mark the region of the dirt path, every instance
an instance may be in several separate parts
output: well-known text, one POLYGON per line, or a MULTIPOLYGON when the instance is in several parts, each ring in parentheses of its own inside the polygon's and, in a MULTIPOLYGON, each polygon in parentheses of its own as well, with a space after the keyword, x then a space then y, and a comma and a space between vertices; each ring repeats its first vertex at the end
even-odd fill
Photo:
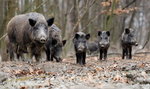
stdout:
POLYGON ((150 89, 150 65, 149 56, 141 55, 137 55, 137 56, 132 59, 134 60, 123 60, 119 58, 121 57, 109 57, 107 61, 98 61, 96 57, 91 57, 87 58, 87 64, 84 66, 76 65, 75 63, 75 59, 71 58, 64 59, 62 63, 50 62, 29 64, 24 62, 1 62, 0 65, 0 89, 150 89))

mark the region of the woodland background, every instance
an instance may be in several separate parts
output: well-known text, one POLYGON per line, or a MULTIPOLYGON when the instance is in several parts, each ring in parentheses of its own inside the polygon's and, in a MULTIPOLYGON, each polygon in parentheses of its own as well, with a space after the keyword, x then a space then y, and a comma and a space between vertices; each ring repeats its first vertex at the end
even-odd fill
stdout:
POLYGON ((86 33, 90 33, 91 35, 90 41, 92 41, 96 40, 97 36, 97 31, 100 30, 109 30, 111 33, 111 46, 109 50, 109 53, 121 53, 120 40, 121 35, 125 27, 130 27, 136 30, 136 37, 139 44, 139 46, 134 48, 134 53, 144 52, 148 52, 150 48, 150 40, 149 42, 150 34, 150 4, 150 0, 0 0, 0 52, 1 54, 4 50, 5 46, 4 39, 6 32, 6 26, 9 20, 16 15, 26 13, 33 11, 35 11, 44 14, 45 18, 55 17, 55 23, 62 31, 62 35, 63 39, 67 39, 67 43, 64 48, 64 51, 63 55, 65 56, 69 56, 74 53, 73 52, 73 47, 72 42, 73 34, 78 31, 82 31, 86 33))

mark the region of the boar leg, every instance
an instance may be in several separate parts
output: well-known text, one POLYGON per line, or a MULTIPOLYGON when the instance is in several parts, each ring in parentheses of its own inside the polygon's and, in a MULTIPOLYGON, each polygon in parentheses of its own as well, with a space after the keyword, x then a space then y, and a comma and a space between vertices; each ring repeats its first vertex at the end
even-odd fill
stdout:
POLYGON ((34 55, 37 63, 38 62, 39 62, 41 58, 41 54, 36 54, 34 55))
POLYGON ((76 63, 79 64, 79 59, 80 61, 79 56, 80 56, 79 53, 76 53, 76 63))
POLYGON ((54 59, 54 55, 51 55, 50 60, 51 61, 55 60, 54 59))
POLYGON ((50 50, 48 48, 46 51, 47 61, 50 61, 50 50))
POLYGON ((129 59, 129 50, 130 49, 126 48, 126 59, 129 59))
POLYGON ((104 52, 104 60, 108 59, 107 58, 107 49, 105 49, 104 52))
POLYGON ((124 59, 126 54, 126 51, 123 47, 122 52, 122 59, 124 59))
POLYGON ((132 47, 130 45, 129 50, 129 59, 132 59, 132 47))
POLYGON ((7 49, 7 53, 9 54, 10 61, 13 61, 14 59, 14 53, 12 49, 7 49))
POLYGON ((83 54, 82 63, 84 66, 86 63, 85 59, 86 61, 86 52, 83 52, 82 56, 83 54))
POLYGON ((79 53, 79 57, 78 55, 79 59, 79 64, 82 65, 83 57, 83 53, 79 53))
POLYGON ((19 61, 20 53, 19 55, 19 50, 20 46, 18 45, 16 45, 16 51, 17 61, 19 61))
POLYGON ((101 48, 100 51, 99 60, 102 60, 103 56, 103 50, 101 48))
POLYGON ((10 61, 13 61, 14 59, 14 54, 12 50, 10 53, 10 61))
POLYGON ((63 60, 59 57, 54 56, 54 57, 56 60, 56 62, 59 62, 63 60))

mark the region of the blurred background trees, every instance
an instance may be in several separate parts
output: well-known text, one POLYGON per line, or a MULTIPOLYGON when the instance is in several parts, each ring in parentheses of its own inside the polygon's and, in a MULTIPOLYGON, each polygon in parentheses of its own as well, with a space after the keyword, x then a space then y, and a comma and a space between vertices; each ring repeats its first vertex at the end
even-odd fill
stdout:
MULTIPOLYGON (((0 0, 0 37, 2 37, 5 33, 6 35, 6 26, 9 20, 14 16, 20 14, 27 13, 33 11, 38 12, 44 14, 45 18, 55 17, 55 23, 62 31, 62 35, 63 39, 67 39, 67 43, 64 48, 64 55, 66 56, 70 56, 70 53, 73 54, 73 49, 72 42, 73 34, 78 31, 82 31, 86 33, 90 33, 91 37, 90 41, 92 41, 96 40, 98 30, 109 30, 111 33, 111 46, 109 52, 110 53, 114 52, 116 53, 120 53, 120 40, 121 34, 123 31, 125 27, 130 27, 136 30, 136 34, 138 42, 139 42, 139 46, 135 48, 135 52, 146 51, 148 51, 150 47, 149 48, 150 42, 149 43, 150 33, 150 18, 149 20, 150 14, 149 10, 150 8, 150 0, 0 0)), ((1 52, 3 52, 3 48, 5 47, 4 38, 1 38, 0 41, 1 52)))

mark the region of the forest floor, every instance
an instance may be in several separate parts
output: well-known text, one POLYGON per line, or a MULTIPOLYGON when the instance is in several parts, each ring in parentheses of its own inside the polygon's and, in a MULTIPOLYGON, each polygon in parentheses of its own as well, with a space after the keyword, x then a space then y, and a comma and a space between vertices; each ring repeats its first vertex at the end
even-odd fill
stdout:
POLYGON ((86 61, 88 63, 84 66, 82 66, 75 64, 75 58, 68 58, 64 59, 62 63, 52 62, 34 63, 30 64, 25 62, 0 62, 0 89, 150 89, 150 55, 140 54, 138 55, 134 55, 133 59, 131 60, 127 59, 123 60, 118 56, 109 56, 107 60, 108 61, 101 61, 97 60, 97 57, 88 57, 86 61))

